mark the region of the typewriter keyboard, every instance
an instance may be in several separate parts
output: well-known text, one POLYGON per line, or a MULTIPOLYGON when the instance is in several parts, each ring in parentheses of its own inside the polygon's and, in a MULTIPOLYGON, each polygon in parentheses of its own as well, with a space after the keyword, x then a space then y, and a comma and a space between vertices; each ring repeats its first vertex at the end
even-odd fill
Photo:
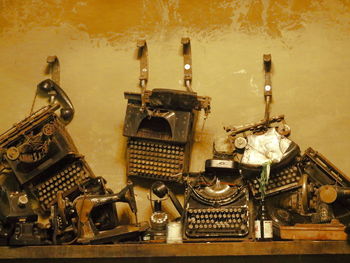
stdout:
POLYGON ((67 166, 62 170, 56 173, 51 177, 43 182, 40 183, 33 187, 34 191, 33 191, 39 202, 43 210, 46 211, 49 209, 52 204, 56 203, 56 197, 58 191, 62 191, 64 196, 66 196, 74 191, 78 189, 78 185, 86 181, 91 177, 89 173, 85 170, 81 161, 77 161, 67 166))
MULTIPOLYGON (((275 194, 284 191, 292 189, 298 186, 300 178, 301 178, 300 174, 296 165, 292 165, 285 168, 281 170, 276 173, 271 173, 270 176, 268 183, 266 187, 266 194, 267 196, 275 194)), ((250 187, 255 198, 256 197, 260 195, 259 187, 259 183, 257 179, 255 179, 250 181, 250 187)))
POLYGON ((128 143, 128 174, 131 176, 137 176, 172 181, 179 181, 179 176, 183 170, 185 156, 184 150, 184 146, 180 145, 142 140, 138 140, 130 139, 128 143))
POLYGON ((234 237, 241 237, 246 236, 249 232, 249 217, 248 210, 246 206, 242 206, 234 207, 233 206, 229 208, 214 208, 188 209, 187 213, 186 230, 186 235, 189 237, 221 237, 225 236, 234 237))

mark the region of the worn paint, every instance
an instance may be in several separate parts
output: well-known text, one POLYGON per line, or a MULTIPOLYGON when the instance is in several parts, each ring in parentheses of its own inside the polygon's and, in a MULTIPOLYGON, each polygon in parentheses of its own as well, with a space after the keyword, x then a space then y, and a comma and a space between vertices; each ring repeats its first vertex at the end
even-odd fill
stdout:
MULTIPOLYGON (((350 144, 350 122, 348 117, 350 52, 350 30, 349 1, 273 0, 230 1, 226 0, 144 0, 122 1, 82 0, 81 1, 55 0, 40 1, 34 0, 0 0, 0 108, 1 112, 0 129, 5 130, 28 114, 37 83, 46 77, 44 73, 46 55, 57 55, 61 61, 61 84, 76 106, 76 116, 68 128, 81 153, 85 154, 96 175, 104 176, 114 191, 122 188, 125 183, 125 162, 124 158, 125 142, 122 131, 126 102, 123 96, 123 91, 137 91, 139 65, 135 53, 136 38, 147 38, 149 47, 150 78, 149 87, 184 89, 180 39, 184 36, 191 36, 193 59, 193 88, 200 95, 212 96, 212 113, 201 132, 201 117, 192 158, 192 171, 204 169, 204 161, 211 157, 211 145, 215 134, 223 125, 238 124, 260 120, 263 116, 263 89, 262 54, 271 52, 273 63, 273 95, 272 114, 285 114, 292 129, 292 137, 304 150, 310 145, 325 155, 341 169, 350 175, 350 163, 346 161, 350 144)), ((145 189, 138 186, 137 191, 141 217, 147 218, 150 211, 145 189)), ((39 99, 37 106, 44 104, 45 100, 39 99)), ((171 209, 170 201, 165 207, 171 209)))

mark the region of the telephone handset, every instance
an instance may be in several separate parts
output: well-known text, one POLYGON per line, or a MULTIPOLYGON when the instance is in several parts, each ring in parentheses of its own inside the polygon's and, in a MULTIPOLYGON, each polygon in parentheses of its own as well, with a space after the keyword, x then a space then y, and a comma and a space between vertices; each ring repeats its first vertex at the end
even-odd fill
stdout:
POLYGON ((67 95, 61 87, 51 79, 46 79, 38 84, 37 87, 38 87, 38 91, 46 94, 50 96, 50 103, 53 103, 56 98, 59 102, 61 106, 61 112, 60 116, 63 121, 66 123, 64 124, 69 124, 72 120, 74 116, 74 109, 73 105, 71 101, 67 95))
POLYGON ((72 102, 64 91, 60 86, 60 64, 57 56, 47 56, 48 69, 48 73, 51 74, 51 78, 43 81, 38 84, 37 87, 38 88, 37 92, 49 96, 49 103, 54 105, 56 98, 61 106, 61 112, 60 117, 66 125, 72 121, 74 114, 74 108, 72 102))

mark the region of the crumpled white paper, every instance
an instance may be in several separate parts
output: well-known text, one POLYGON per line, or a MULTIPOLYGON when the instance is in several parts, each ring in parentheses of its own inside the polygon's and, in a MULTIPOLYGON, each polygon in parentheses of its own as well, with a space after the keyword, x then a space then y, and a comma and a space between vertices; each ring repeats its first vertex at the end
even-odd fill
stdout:
POLYGON ((247 138, 248 143, 245 149, 241 162, 245 164, 252 165, 262 165, 268 161, 272 161, 273 163, 277 163, 281 161, 284 156, 288 154, 287 150, 291 143, 291 140, 281 135, 277 132, 275 128, 270 128, 267 132, 261 135, 248 135, 247 138))

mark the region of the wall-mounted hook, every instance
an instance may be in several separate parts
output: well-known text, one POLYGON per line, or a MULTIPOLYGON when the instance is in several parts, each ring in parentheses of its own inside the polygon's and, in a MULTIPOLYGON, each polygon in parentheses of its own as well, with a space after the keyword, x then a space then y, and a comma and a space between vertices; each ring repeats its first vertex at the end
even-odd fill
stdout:
POLYGON ((264 95, 265 99, 265 115, 264 119, 266 123, 266 126, 268 126, 269 119, 270 113, 270 105, 272 98, 272 94, 271 75, 271 69, 272 63, 271 58, 271 54, 264 54, 263 57, 264 68, 265 76, 264 95))
POLYGON ((139 76, 141 91, 141 99, 142 105, 141 110, 145 109, 145 92, 147 88, 148 76, 148 71, 149 73, 148 66, 148 53, 147 44, 146 40, 139 40, 137 41, 138 53, 138 57, 140 61, 140 78, 139 76))
POLYGON ((191 89, 192 75, 192 64, 191 51, 191 47, 190 38, 186 37, 181 38, 181 42, 183 46, 184 67, 184 82, 186 87, 188 91, 193 92, 192 87, 191 89))
MULTIPOLYGON (((47 57, 48 69, 50 76, 51 74, 51 79, 58 85, 60 85, 60 64, 57 56, 49 56, 47 57)), ((53 92, 49 93, 49 97, 50 95, 49 102, 51 104, 53 104, 55 99, 56 94, 53 92)))
POLYGON ((49 72, 51 75, 51 79, 58 85, 60 85, 60 64, 58 59, 57 56, 49 56, 47 57, 47 61, 49 68, 49 72))

